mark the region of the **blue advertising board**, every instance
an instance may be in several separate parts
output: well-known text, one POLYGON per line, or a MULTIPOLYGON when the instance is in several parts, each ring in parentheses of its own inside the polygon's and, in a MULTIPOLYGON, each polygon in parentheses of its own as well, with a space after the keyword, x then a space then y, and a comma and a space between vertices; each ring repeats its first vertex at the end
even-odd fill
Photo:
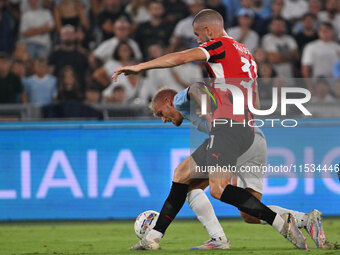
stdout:
MULTIPOLYGON (((0 220, 95 219, 118 219, 135 218, 140 212, 150 209, 159 211, 169 192, 173 170, 181 161, 190 154, 190 126, 186 122, 179 129, 169 124, 163 124, 158 121, 122 121, 118 122, 7 123, 0 124, 0 220)), ((294 128, 263 128, 268 144, 268 163, 288 165, 319 164, 335 164, 340 162, 340 150, 339 121, 320 126, 307 121, 304 125, 294 128)), ((304 176, 292 174, 284 175, 279 178, 268 178, 264 180, 264 203, 268 205, 276 205, 300 211, 307 211, 317 208, 325 215, 340 215, 340 183, 335 174, 329 175, 322 173, 309 173, 304 176)), ((238 210, 210 197, 217 215, 221 217, 234 217, 239 215, 238 210)), ((193 211, 186 204, 177 217, 194 217, 193 211)))

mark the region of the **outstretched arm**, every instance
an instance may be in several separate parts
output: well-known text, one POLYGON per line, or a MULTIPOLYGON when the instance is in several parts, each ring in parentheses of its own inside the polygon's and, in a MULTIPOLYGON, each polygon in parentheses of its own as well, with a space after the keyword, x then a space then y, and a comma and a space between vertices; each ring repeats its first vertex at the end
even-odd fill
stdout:
POLYGON ((202 50, 198 48, 194 48, 180 52, 172 53, 163 56, 150 61, 141 63, 137 65, 131 66, 120 67, 115 70, 112 79, 117 80, 118 76, 122 73, 126 75, 139 73, 139 72, 151 69, 163 68, 167 68, 176 66, 191 62, 198 61, 202 61, 207 59, 205 54, 202 50))

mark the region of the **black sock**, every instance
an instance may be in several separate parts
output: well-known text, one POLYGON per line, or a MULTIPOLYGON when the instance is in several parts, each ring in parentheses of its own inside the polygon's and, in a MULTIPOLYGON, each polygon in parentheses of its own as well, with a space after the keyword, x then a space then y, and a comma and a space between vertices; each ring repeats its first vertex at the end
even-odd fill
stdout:
POLYGON ((164 234, 166 230, 175 217, 182 207, 185 201, 187 195, 188 189, 189 184, 184 184, 173 182, 170 193, 163 206, 155 226, 156 227, 152 228, 164 234))
POLYGON ((245 189, 231 185, 227 185, 220 199, 220 200, 224 202, 232 205, 236 207, 241 211, 246 213, 259 219, 265 220, 268 224, 272 225, 273 222, 276 215, 276 213, 266 206, 249 192, 245 189))

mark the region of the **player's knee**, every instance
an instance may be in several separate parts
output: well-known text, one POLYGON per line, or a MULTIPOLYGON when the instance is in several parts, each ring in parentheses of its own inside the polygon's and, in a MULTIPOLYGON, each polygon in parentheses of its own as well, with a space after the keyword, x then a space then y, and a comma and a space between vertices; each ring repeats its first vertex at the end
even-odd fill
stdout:
POLYGON ((184 173, 178 172, 174 174, 174 176, 173 181, 179 183, 185 184, 189 184, 190 178, 186 175, 182 174, 184 173))
POLYGON ((190 182, 184 178, 178 177, 174 177, 173 181, 178 183, 187 184, 190 182))
POLYGON ((220 199, 222 194, 222 191, 218 188, 220 187, 210 186, 210 193, 212 197, 216 199, 220 199))
POLYGON ((192 180, 190 181, 188 191, 191 191, 195 189, 200 189, 205 190, 205 189, 209 184, 208 180, 204 180, 201 179, 197 180, 192 180))

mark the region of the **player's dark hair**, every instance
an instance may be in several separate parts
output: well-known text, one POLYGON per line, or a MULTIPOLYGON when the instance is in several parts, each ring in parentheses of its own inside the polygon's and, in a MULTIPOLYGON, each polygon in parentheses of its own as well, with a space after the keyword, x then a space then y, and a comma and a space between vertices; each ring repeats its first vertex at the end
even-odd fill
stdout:
POLYGON ((118 61, 120 60, 119 55, 119 50, 122 45, 127 45, 131 53, 130 59, 134 59, 135 57, 135 55, 132 48, 125 39, 124 41, 121 41, 117 46, 115 50, 112 55, 113 59, 118 61))
POLYGON ((206 22, 210 21, 214 19, 219 21, 223 24, 222 25, 224 24, 223 18, 221 15, 221 14, 214 10, 210 9, 202 9, 194 18, 192 24, 196 23, 197 22, 206 22))

